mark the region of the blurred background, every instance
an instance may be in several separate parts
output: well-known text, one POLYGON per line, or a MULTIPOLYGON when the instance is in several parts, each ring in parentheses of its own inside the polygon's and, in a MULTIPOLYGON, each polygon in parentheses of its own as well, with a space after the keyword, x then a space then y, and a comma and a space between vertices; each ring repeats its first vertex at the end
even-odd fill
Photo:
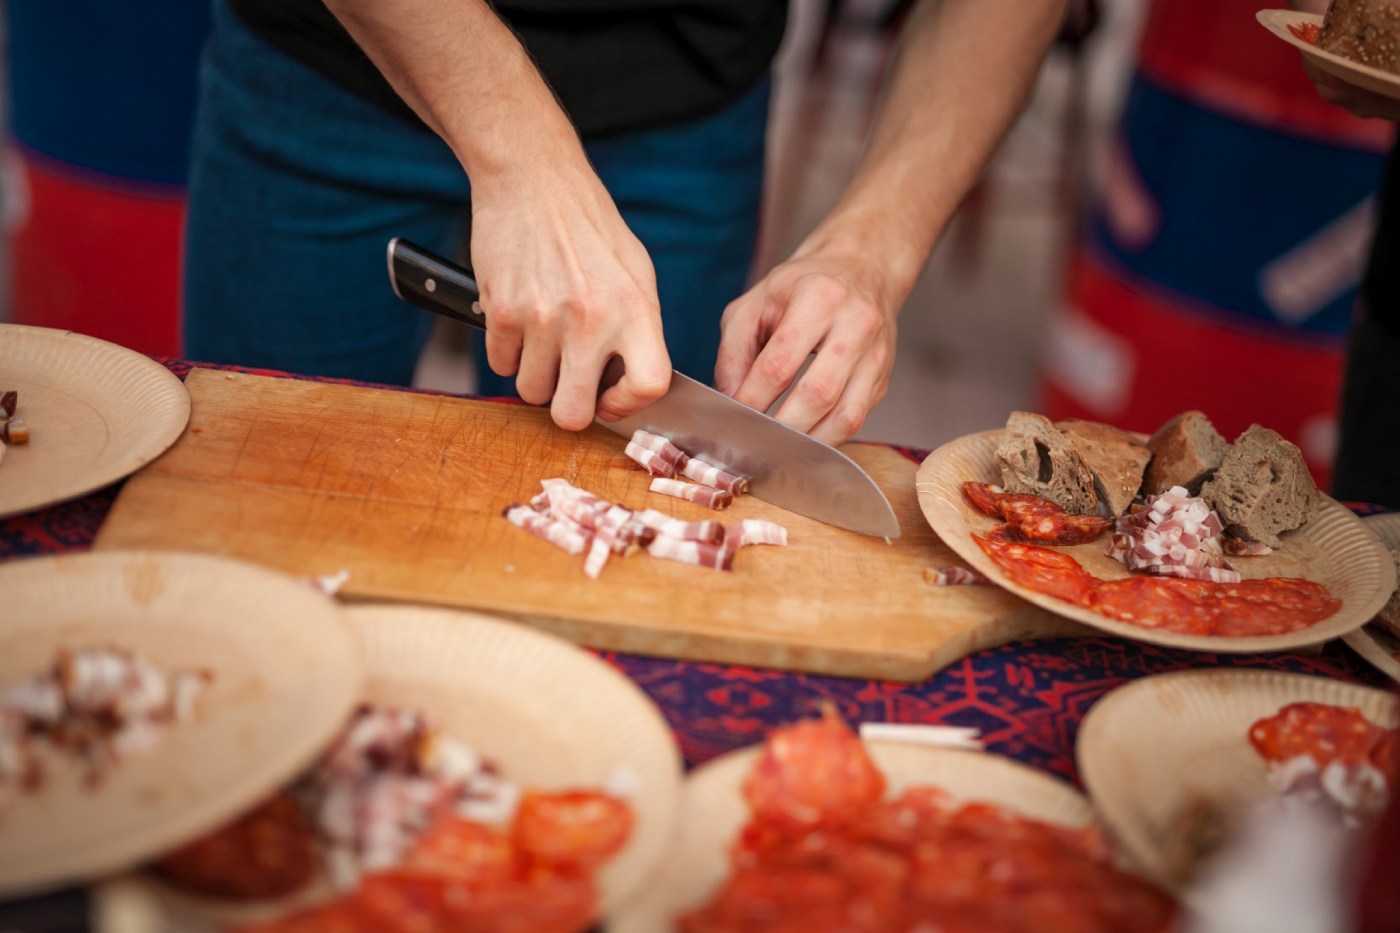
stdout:
MULTIPOLYGON (((1186 407, 1203 409, 1229 438, 1256 420, 1297 441, 1321 483, 1328 481, 1343 344, 1374 217, 1374 195, 1392 128, 1378 121, 1359 121, 1318 99, 1293 50, 1254 22, 1266 0, 1077 0, 1030 103, 937 250, 902 316, 898 359, 887 400, 871 415, 860 436, 929 448, 972 431, 998 427, 1015 407, 1095 419, 1146 432, 1186 407)), ((6 143, 0 168, 4 241, 0 320, 75 329, 155 355, 179 355, 179 267, 185 162, 198 56, 210 19, 197 0, 13 0, 3 6, 6 143)), ((836 198, 858 158, 905 0, 792 0, 792 17, 777 69, 764 228, 755 274, 784 258, 836 198)), ((418 384, 462 393, 475 387, 462 335, 443 325, 418 368, 418 384)))

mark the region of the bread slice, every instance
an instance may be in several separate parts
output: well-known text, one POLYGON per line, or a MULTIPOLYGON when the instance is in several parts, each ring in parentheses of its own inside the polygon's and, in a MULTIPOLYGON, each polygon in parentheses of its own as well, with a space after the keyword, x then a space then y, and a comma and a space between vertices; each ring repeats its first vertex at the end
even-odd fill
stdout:
POLYGON ((1008 419, 1004 439, 995 452, 995 459, 1001 469, 1002 487, 1011 492, 1036 494, 1054 502, 1072 514, 1097 515, 1098 499, 1090 467, 1070 439, 1043 416, 1035 413, 1016 411, 1008 419))
POLYGON ((1400 75, 1400 7, 1395 0, 1330 0, 1316 43, 1319 48, 1372 67, 1400 75))
POLYGON ((1116 517, 1124 514, 1142 486, 1144 469, 1152 455, 1148 447, 1133 434, 1105 424, 1077 419, 1065 419, 1055 424, 1070 440, 1088 465, 1093 476, 1097 495, 1111 516, 1116 517))
POLYGON ((1281 545, 1279 534, 1299 527, 1306 522, 1320 501, 1320 493, 1297 447, 1273 431, 1254 423, 1237 438, 1212 478, 1202 485, 1201 495, 1219 514, 1229 533, 1246 540, 1259 541, 1277 549, 1281 545))
POLYGON ((1160 426, 1147 443, 1152 456, 1144 477, 1143 492, 1152 495, 1160 494, 1175 486, 1185 487, 1192 495, 1198 495, 1203 483, 1221 464, 1230 446, 1201 411, 1191 410, 1176 415, 1160 426))

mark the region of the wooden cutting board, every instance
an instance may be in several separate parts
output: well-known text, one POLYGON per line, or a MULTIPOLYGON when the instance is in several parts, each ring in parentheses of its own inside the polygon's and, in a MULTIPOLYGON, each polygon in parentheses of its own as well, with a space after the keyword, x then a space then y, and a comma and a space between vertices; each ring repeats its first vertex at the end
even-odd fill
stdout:
POLYGON ((930 530, 915 499, 915 464, 887 447, 852 443, 845 448, 887 492, 905 534, 891 543, 835 528, 744 496, 722 514, 648 491, 649 476, 624 456, 624 440, 596 425, 578 435, 558 430, 542 409, 411 393, 195 369, 187 380, 193 411, 188 429, 174 447, 127 482, 97 538, 97 548, 177 548, 235 556, 304 576, 350 571, 342 596, 443 604, 499 613, 596 648, 852 676, 916 680, 980 648, 1027 636, 1087 632, 992 586, 934 587, 922 579, 926 566, 964 565, 930 530), (582 574, 582 557, 572 557, 510 525, 500 515, 506 504, 528 500, 553 475, 632 508, 653 507, 687 519, 764 517, 788 526, 789 547, 751 547, 738 553, 731 573, 681 565, 640 554, 611 560, 596 582, 582 574))

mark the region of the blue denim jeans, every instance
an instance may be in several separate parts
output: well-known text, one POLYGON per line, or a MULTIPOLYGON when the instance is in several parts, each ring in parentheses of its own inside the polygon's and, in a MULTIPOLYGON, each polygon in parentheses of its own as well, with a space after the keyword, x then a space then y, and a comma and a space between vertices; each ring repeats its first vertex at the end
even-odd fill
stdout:
MULTIPOLYGON (((386 278, 385 249, 388 239, 401 235, 445 256, 460 256, 469 215, 469 185, 449 147, 434 135, 372 106, 252 34, 221 0, 215 0, 215 31, 201 63, 201 89, 193 140, 185 253, 184 312, 185 354, 192 359, 407 385, 430 330, 432 315, 397 299, 386 278)), ((631 229, 649 251, 656 271, 667 343, 675 368, 702 380, 712 380, 722 309, 745 287, 758 225, 770 80, 767 76, 745 96, 718 114, 676 126, 589 141, 586 152, 631 229)), ((483 394, 513 394, 513 382, 491 374, 478 341, 483 394)))

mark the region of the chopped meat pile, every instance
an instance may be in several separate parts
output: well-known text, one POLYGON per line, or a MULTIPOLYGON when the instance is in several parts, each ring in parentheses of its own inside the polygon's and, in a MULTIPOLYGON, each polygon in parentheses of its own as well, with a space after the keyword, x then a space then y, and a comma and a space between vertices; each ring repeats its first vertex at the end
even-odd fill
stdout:
POLYGON ((125 650, 113 647, 62 649, 50 670, 9 686, 0 696, 0 812, 13 801, 19 791, 38 789, 43 784, 45 751, 62 751, 81 760, 87 781, 94 785, 125 755, 145 753, 157 745, 168 725, 192 719, 197 697, 211 676, 207 671, 181 670, 166 672, 125 650))
MULTIPOLYGON (((1137 504, 1126 514, 1118 518, 1107 551, 1108 555, 1125 564, 1128 569, 1163 576, 1172 576, 1223 583, 1237 583, 1242 576, 1230 567, 1224 556, 1224 542, 1232 540, 1223 535, 1222 521, 1203 498, 1190 496, 1185 488, 1176 486, 1159 495, 1147 497, 1144 504, 1137 504)), ((1235 553, 1268 553, 1268 549, 1246 551, 1235 545, 1235 553)))
MULTIPOLYGON (((626 556, 643 549, 652 557, 721 570, 730 570, 736 552, 743 547, 755 545, 787 546, 787 531, 783 526, 762 519, 745 519, 726 526, 715 520, 687 521, 653 509, 635 511, 603 499, 558 477, 541 480, 542 491, 526 503, 511 504, 502 513, 509 522, 572 555, 585 555, 584 572, 595 580, 613 555, 626 556)), ((724 508, 748 489, 748 481, 686 454, 662 436, 639 430, 627 444, 626 455, 653 474, 651 490, 691 501, 716 510, 724 508), (673 478, 678 475, 690 476, 696 484, 673 478)))

